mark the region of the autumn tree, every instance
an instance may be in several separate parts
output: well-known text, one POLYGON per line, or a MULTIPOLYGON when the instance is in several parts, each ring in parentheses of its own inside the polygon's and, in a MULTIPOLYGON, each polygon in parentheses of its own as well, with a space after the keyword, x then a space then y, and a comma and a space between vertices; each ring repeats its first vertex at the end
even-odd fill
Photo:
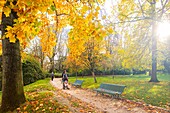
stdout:
POLYGON ((98 40, 96 36, 96 38, 94 37, 90 37, 85 44, 85 49, 81 56, 81 57, 83 60, 83 62, 90 71, 91 71, 92 75, 94 78, 95 83, 97 83, 96 76, 95 78, 95 73, 94 73, 96 68, 99 66, 101 58, 101 55, 100 55, 102 51, 101 50, 102 44, 102 40, 98 40))
MULTIPOLYGON (((152 74, 150 82, 158 82, 157 75, 156 77, 157 65, 157 37, 158 37, 156 29, 159 22, 162 21, 163 21, 163 19, 166 15, 166 14, 169 10, 169 4, 168 0, 158 0, 160 1, 152 0, 143 0, 145 1, 137 0, 139 1, 131 0, 128 1, 122 0, 118 3, 118 9, 119 15, 118 13, 119 21, 118 23, 123 24, 131 23, 132 28, 136 26, 139 28, 142 26, 148 25, 148 29, 145 30, 145 33, 139 35, 142 36, 144 39, 146 36, 150 37, 151 42, 152 62, 152 74), (138 23, 143 23, 144 21, 145 25, 138 23), (148 31, 150 31, 149 34, 150 35, 147 35, 148 31), (137 22, 137 26, 136 24, 137 22), (139 24, 140 26, 138 26, 139 24)), ((132 33, 129 28, 126 30, 130 33, 127 34, 132 34, 132 33)), ((135 30, 139 30, 141 29, 137 29, 135 30)), ((145 43, 145 42, 146 41, 142 42, 145 43)), ((147 42, 146 44, 148 44, 147 42)), ((143 46, 145 46, 144 44, 143 46)))
POLYGON ((84 46, 84 42, 83 37, 81 37, 77 38, 78 32, 76 32, 72 30, 69 32, 68 46, 68 50, 69 49, 67 58, 65 62, 66 65, 70 68, 72 72, 76 72, 76 80, 77 78, 77 74, 80 69, 84 67, 80 57, 81 57, 81 52, 84 51, 83 44, 84 46))
MULTIPOLYGON (((100 47, 102 46, 102 37, 100 40, 100 37, 94 36, 95 37, 91 36, 93 34, 90 34, 90 36, 86 38, 87 37, 77 38, 76 37, 73 39, 70 37, 72 41, 72 43, 70 40, 69 53, 68 60, 73 60, 71 61, 70 61, 76 67, 76 72, 77 70, 77 68, 80 67, 80 66, 90 70, 93 77, 94 77, 94 81, 97 82, 95 75, 95 73, 94 73, 96 68, 99 63, 100 59, 100 55, 101 49, 100 47)), ((94 32, 96 32, 95 30, 94 32)), ((87 32, 88 34, 88 31, 87 32)))
MULTIPOLYGON (((83 24, 81 25, 85 27, 75 26, 73 26, 73 28, 71 32, 69 34, 69 53, 72 53, 68 55, 73 55, 72 56, 72 59, 76 59, 73 61, 76 61, 78 63, 75 65, 79 64, 83 65, 85 69, 89 69, 90 70, 93 77, 94 77, 94 81, 95 83, 97 82, 95 74, 95 70, 100 64, 100 63, 102 56, 102 52, 105 53, 106 51, 104 47, 104 37, 105 37, 111 33, 112 33, 113 29, 109 27, 107 28, 103 27, 103 25, 96 19, 98 16, 98 11, 100 9, 98 6, 98 10, 94 11, 93 11, 86 15, 86 17, 85 19, 83 14, 83 16, 77 16, 76 20, 77 24, 83 24)), ((83 8, 85 8, 87 12, 88 10, 88 8, 91 8, 87 6, 83 8)), ((69 57, 71 56, 67 56, 69 57)))

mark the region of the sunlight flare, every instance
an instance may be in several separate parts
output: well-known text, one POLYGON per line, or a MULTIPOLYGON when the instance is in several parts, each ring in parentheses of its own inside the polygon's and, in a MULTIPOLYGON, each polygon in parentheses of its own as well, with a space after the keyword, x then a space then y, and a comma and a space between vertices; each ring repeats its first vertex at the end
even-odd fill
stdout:
POLYGON ((164 23, 159 23, 158 26, 157 33, 158 31, 159 39, 163 41, 164 40, 169 37, 170 37, 170 23, 166 22, 162 22, 164 23))

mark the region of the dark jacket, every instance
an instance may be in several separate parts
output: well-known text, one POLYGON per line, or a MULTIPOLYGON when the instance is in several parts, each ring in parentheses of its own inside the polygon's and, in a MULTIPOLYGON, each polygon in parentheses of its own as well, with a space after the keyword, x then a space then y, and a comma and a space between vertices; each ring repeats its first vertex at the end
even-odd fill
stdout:
POLYGON ((62 73, 62 79, 63 81, 67 80, 68 82, 68 78, 67 74, 62 73))

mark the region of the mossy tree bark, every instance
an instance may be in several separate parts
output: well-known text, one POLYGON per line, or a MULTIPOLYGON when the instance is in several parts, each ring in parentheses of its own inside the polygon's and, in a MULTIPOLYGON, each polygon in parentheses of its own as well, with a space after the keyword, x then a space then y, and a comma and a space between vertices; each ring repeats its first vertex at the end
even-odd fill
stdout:
MULTIPOLYGON (((21 104, 25 102, 25 97, 23 87, 22 67, 21 64, 20 45, 19 40, 16 41, 16 43, 11 43, 8 38, 4 38, 2 41, 2 54, 3 64, 2 62, 3 68, 2 87, 2 97, 1 112, 13 111, 15 109, 21 104)), ((12 9, 9 17, 6 17, 4 13, 2 15, 2 36, 4 36, 6 31, 7 30, 5 30, 7 26, 12 26, 13 28, 14 22, 13 20, 18 18, 17 13, 14 11, 12 9)), ((8 1, 5 5, 6 6, 10 4, 8 1)), ((15 0, 15 2, 14 5, 16 2, 15 0)))

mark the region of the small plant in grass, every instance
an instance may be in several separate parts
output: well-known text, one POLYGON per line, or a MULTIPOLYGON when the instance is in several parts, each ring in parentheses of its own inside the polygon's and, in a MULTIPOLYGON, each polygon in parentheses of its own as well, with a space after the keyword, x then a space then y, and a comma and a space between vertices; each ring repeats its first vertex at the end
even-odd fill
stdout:
POLYGON ((75 102, 74 102, 71 104, 75 107, 79 107, 79 103, 75 102))

